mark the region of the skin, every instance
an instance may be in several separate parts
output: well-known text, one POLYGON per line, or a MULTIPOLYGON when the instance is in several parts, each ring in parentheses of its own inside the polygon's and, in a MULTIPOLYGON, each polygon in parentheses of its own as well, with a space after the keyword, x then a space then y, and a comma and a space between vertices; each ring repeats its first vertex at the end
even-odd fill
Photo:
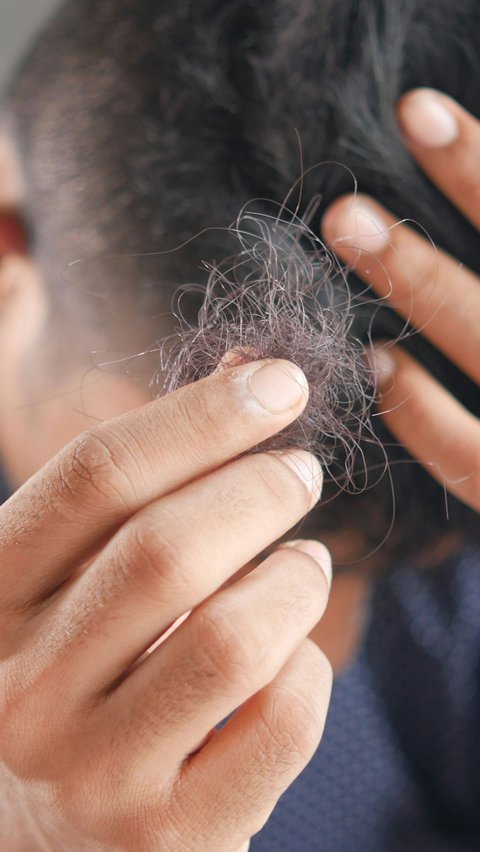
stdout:
MULTIPOLYGON (((150 403, 127 380, 109 376, 79 405, 80 374, 40 405, 28 404, 21 373, 39 338, 46 314, 46 293, 35 266, 4 224, 1 232, 0 311, 0 452, 12 482, 21 486, 1 510, 1 607, 0 780, 5 845, 11 851, 32 850, 247 850, 250 837, 262 827, 283 791, 303 769, 321 740, 331 690, 332 666, 339 673, 354 653, 363 625, 361 606, 368 591, 362 580, 334 579, 328 607, 330 562, 326 549, 313 541, 278 547, 259 565, 255 557, 293 527, 318 498, 322 479, 312 457, 292 451, 236 457, 291 422, 304 408, 308 390, 289 362, 255 363, 222 370, 195 385, 150 403), (191 615, 151 653, 145 653, 174 621, 192 609, 191 615), (264 390, 277 381, 277 391, 260 405, 258 379, 264 390), (220 732, 212 728, 239 705, 239 711, 220 732), (263 381, 265 366, 277 368, 276 377, 263 381)), ((478 379, 480 294, 478 278, 395 220, 371 199, 340 198, 325 215, 322 232, 335 251, 468 374, 478 379), (424 288, 428 287, 428 323, 424 288)), ((480 507, 480 425, 406 353, 395 347, 373 353, 381 396, 379 406, 392 432, 448 488, 475 509, 480 507)), ((449 99, 437 94, 457 123, 458 137, 427 145, 419 92, 403 97, 397 112, 411 154, 475 226, 480 227, 479 153, 480 125, 449 99)), ((21 179, 12 150, 3 142, 0 151, 1 205, 10 212, 21 205, 21 179)))

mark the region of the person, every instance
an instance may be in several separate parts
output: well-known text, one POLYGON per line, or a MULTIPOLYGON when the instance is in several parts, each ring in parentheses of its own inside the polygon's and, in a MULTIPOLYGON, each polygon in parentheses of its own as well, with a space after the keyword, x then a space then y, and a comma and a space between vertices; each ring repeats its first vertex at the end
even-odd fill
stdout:
POLYGON ((2 679, 0 734, 2 849, 27 850, 286 850, 475 850, 480 842, 478 651, 480 647, 478 543, 480 432, 478 420, 479 337, 480 107, 479 12, 473 0, 424 4, 342 0, 232 3, 68 0, 52 19, 16 73, 5 103, 0 152, 1 413, 0 454, 12 494, 1 508, 2 679), (199 262, 226 255, 221 231, 252 196, 282 202, 298 174, 296 128, 305 161, 304 200, 321 195, 317 219, 311 223, 347 266, 352 293, 370 289, 396 310, 359 307, 353 332, 365 342, 372 327, 379 400, 375 427, 389 452, 396 516, 390 536, 391 490, 384 480, 361 496, 344 494, 329 507, 319 502, 323 476, 314 458, 302 451, 248 453, 302 414, 309 389, 295 362, 269 359, 224 369, 154 401, 141 371, 88 371, 92 351, 117 364, 171 330, 168 308, 175 286, 199 278, 199 262), (315 504, 314 535, 276 545, 315 504), (420 331, 391 346, 405 322, 420 331))

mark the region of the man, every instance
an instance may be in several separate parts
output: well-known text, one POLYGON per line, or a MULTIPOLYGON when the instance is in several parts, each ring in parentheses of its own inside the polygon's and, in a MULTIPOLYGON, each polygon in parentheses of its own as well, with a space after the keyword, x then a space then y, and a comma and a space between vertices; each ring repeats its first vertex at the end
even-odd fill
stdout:
MULTIPOLYGON (((245 849, 262 849, 457 849, 478 847, 478 787, 473 778, 479 739, 473 685, 480 633, 468 607, 479 591, 469 540, 480 501, 475 385, 478 380, 478 181, 478 60, 473 51, 480 22, 473 3, 392 9, 392 4, 315 3, 179 3, 87 2, 68 2, 44 33, 12 86, 6 109, 2 147, 2 391, 1 452, 7 478, 19 489, 2 508, 3 695, 0 742, 5 845, 10 849, 245 849), (323 192, 322 236, 357 274, 351 289, 368 286, 394 306, 402 320, 382 312, 373 338, 395 337, 405 319, 422 332, 407 349, 380 345, 374 358, 384 425, 412 456, 394 448, 390 456, 397 518, 390 537, 390 489, 336 502, 335 515, 320 505, 315 528, 339 562, 359 565, 334 579, 325 616, 331 569, 328 552, 313 539, 276 548, 255 568, 255 561, 302 518, 319 498, 322 477, 313 458, 300 452, 244 454, 291 423, 305 409, 305 379, 290 360, 230 368, 152 403, 145 383, 125 372, 87 373, 91 352, 117 350, 129 356, 170 331, 167 313, 173 288, 198 276, 198 264, 224 253, 223 236, 212 230, 180 250, 148 259, 138 254, 170 250, 206 227, 227 225, 253 195, 281 201, 298 174, 295 128, 308 166, 333 158, 339 165, 309 172, 304 188, 306 202, 323 192), (327 733, 317 756, 260 832, 280 796, 310 760, 321 738, 330 695, 331 666, 337 676, 327 733), (173 622, 191 609, 191 614, 155 652, 142 656, 173 622), (370 570, 388 567, 387 579, 372 586, 370 570), (381 561, 364 561, 385 536, 381 561), (352 167, 362 193, 352 201, 350 172, 352 167), (213 727, 238 707, 236 715, 218 732, 213 727), (415 565, 399 565, 402 556, 414 553, 415 565), (418 231, 426 226, 441 248, 418 231), (437 36, 426 45, 426 23, 437 36)), ((357 326, 366 342, 371 309, 357 326)))

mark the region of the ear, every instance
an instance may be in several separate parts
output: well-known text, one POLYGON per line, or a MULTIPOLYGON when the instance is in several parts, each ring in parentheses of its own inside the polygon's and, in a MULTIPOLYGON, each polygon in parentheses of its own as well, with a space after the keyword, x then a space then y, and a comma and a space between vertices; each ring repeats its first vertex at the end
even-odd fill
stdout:
POLYGON ((22 212, 24 201, 24 190, 20 166, 16 152, 8 134, 3 126, 0 130, 0 353, 5 362, 12 366, 12 357, 16 351, 23 349, 38 329, 44 317, 44 295, 39 274, 29 254, 27 230, 23 221, 22 212))
POLYGON ((17 211, 12 211, 0 210, 0 260, 12 253, 24 255, 28 252, 26 230, 17 211))
POLYGON ((28 251, 28 243, 26 229, 23 223, 21 213, 24 202, 24 191, 19 162, 13 144, 3 126, 0 130, 0 261, 12 254, 19 255, 26 255, 28 251))
POLYGON ((8 124, 4 119, 0 125, 0 208, 7 208, 18 209, 22 207, 24 199, 24 187, 19 160, 10 134, 8 128, 8 124))

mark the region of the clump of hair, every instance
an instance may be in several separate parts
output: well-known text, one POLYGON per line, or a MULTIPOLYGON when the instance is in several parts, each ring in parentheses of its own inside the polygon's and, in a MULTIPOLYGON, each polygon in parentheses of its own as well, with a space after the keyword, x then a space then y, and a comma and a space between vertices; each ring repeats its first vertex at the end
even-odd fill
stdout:
POLYGON ((175 333, 161 344, 160 368, 154 380, 159 393, 163 394, 207 376, 222 363, 237 363, 269 358, 285 358, 302 368, 309 382, 309 400, 302 415, 281 432, 259 445, 253 450, 303 448, 315 453, 331 478, 345 487, 354 488, 354 474, 364 432, 370 435, 369 414, 372 401, 372 377, 363 355, 365 350, 350 334, 353 318, 351 299, 342 271, 334 257, 304 222, 294 215, 287 221, 282 207, 278 216, 244 208, 236 221, 228 230, 238 245, 238 251, 218 264, 203 264, 209 273, 196 325, 186 322, 181 310, 182 295, 192 287, 180 288, 175 309, 178 325, 175 333))

